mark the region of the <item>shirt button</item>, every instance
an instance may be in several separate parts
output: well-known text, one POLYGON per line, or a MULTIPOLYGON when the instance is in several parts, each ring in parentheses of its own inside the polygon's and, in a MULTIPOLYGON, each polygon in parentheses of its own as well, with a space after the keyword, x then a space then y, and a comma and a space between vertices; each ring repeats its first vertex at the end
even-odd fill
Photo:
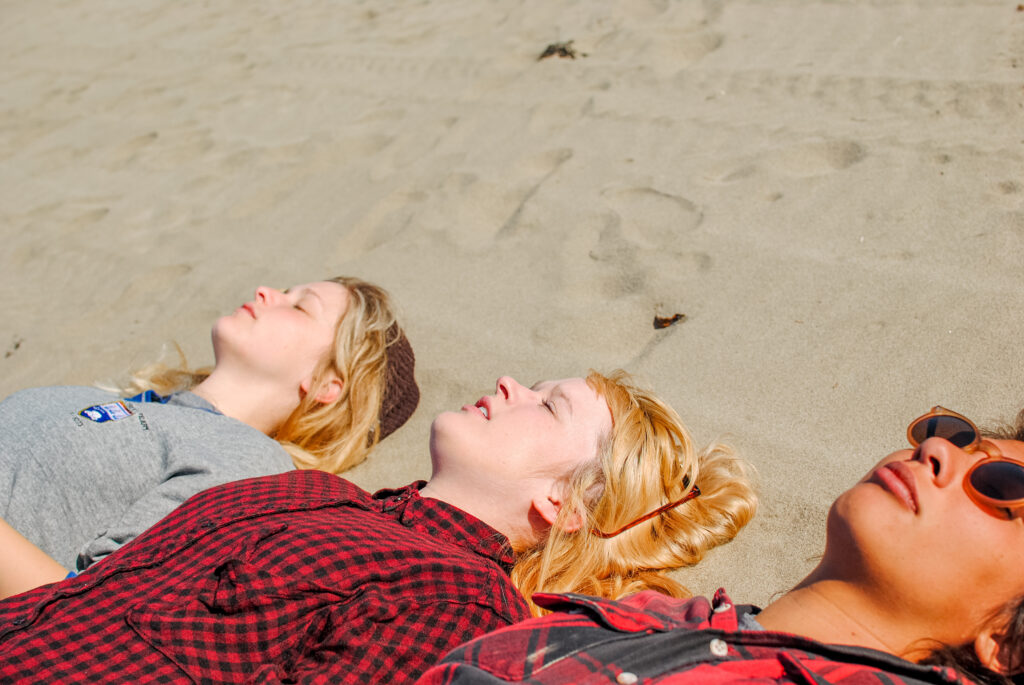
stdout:
POLYGON ((207 530, 211 530, 215 525, 213 521, 206 520, 199 523, 198 526, 200 529, 207 530))
POLYGON ((715 638, 709 644, 711 654, 717 657, 725 657, 728 653, 728 646, 723 640, 715 638))
POLYGON ((638 676, 631 672, 627 672, 625 671, 618 674, 616 678, 616 682, 620 685, 633 685, 639 681, 638 676))
POLYGON ((729 603, 724 603, 716 607, 712 610, 716 613, 720 613, 728 610, 732 608, 732 605, 729 603))
POLYGON ((25 624, 27 620, 26 618, 22 617, 17 617, 12 620, 12 625, 16 626, 20 626, 25 624))

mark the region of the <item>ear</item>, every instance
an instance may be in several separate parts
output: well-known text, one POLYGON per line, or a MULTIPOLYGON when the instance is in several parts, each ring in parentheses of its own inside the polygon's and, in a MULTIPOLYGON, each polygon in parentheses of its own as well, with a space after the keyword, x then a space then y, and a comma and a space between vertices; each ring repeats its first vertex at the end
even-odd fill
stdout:
MULTIPOLYGON (((325 404, 330 404, 336 401, 340 396, 344 386, 341 380, 332 372, 329 377, 321 386, 315 399, 318 403, 325 404)), ((307 395, 312 384, 312 377, 308 377, 300 382, 300 391, 303 398, 307 395)))
MULTIPOLYGON (((546 496, 538 496, 532 499, 532 508, 549 526, 553 526, 562 508, 561 498, 553 488, 553 491, 546 496)), ((578 513, 574 513, 564 521, 561 526, 563 531, 572 533, 579 530, 582 525, 582 518, 578 513)))
POLYGON ((1002 627, 987 627, 974 639, 974 648, 977 656, 982 665, 995 672, 1005 675, 1013 675, 1008 672, 1012 662, 1012 646, 1006 644, 1006 635, 1002 631, 1002 627))

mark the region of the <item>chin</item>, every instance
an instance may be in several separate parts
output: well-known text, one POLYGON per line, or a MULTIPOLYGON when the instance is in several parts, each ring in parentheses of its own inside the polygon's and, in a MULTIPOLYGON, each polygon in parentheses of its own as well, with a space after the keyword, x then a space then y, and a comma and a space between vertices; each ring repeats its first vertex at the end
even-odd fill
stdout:
POLYGON ((221 339, 230 335, 230 330, 232 322, 233 322, 232 315, 225 315, 217 319, 211 328, 211 338, 215 346, 221 339))
POLYGON ((431 424, 429 443, 431 456, 434 464, 445 461, 446 456, 450 458, 454 455, 465 453, 465 444, 467 437, 464 422, 468 417, 462 412, 449 411, 439 414, 431 424))
POLYGON ((433 461, 444 440, 443 436, 445 432, 444 430, 445 416, 450 412, 446 412, 437 416, 431 424, 429 438, 429 449, 433 461))

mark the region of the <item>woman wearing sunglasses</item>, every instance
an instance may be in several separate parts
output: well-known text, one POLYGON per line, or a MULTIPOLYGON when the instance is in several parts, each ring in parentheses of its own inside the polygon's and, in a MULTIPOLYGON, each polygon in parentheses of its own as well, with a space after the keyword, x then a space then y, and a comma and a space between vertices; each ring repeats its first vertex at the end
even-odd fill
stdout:
POLYGON ((494 393, 434 419, 430 434, 431 480, 371 495, 340 478, 317 471, 300 471, 224 485, 197 495, 130 544, 77 577, 0 601, 0 682, 87 680, 98 682, 172 681, 221 682, 251 681, 409 683, 451 648, 482 633, 529 617, 533 607, 523 598, 538 590, 587 592, 609 597, 652 588, 687 597, 686 590, 665 575, 665 569, 696 563, 708 549, 730 540, 754 513, 756 499, 744 464, 720 444, 697 450, 673 409, 620 373, 608 377, 593 372, 589 377, 540 382, 528 388, 508 377, 498 378, 494 393))
POLYGON ((983 434, 965 417, 937 406, 908 426, 910 447, 890 455, 835 501, 828 515, 826 551, 816 569, 795 588, 760 611, 750 606, 736 607, 721 590, 711 602, 703 598, 681 601, 645 591, 619 602, 562 595, 537 595, 536 603, 558 612, 499 631, 457 649, 419 682, 427 684, 565 683, 670 683, 674 685, 745 682, 818 684, 1011 683, 1010 676, 1024 672, 1024 411, 1014 427, 983 434))

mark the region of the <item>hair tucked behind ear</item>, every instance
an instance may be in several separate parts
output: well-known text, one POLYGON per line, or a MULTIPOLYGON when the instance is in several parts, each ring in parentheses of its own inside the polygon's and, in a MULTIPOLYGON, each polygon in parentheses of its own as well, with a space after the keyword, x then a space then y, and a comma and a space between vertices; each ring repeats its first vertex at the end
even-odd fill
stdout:
MULTIPOLYGON (((379 419, 387 381, 388 347, 404 339, 389 294, 381 288, 358 278, 338 277, 329 280, 346 288, 350 295, 347 310, 337 323, 333 347, 315 370, 313 383, 299 405, 278 429, 274 436, 289 453, 296 467, 340 473, 363 461, 378 441, 381 434, 379 419), (336 401, 324 405, 315 399, 331 370, 342 382, 343 389, 336 401)), ((127 393, 151 389, 161 394, 190 389, 209 376, 213 368, 189 369, 180 348, 176 346, 180 360, 178 369, 161 364, 152 364, 133 374, 127 393)), ((415 389, 410 361, 407 382, 415 389)))
MULTIPOLYGON (((613 426, 596 459, 581 465, 568 479, 562 510, 546 538, 532 549, 521 551, 511 575, 516 585, 528 599, 533 592, 575 592, 611 598, 647 589, 654 589, 676 597, 690 597, 690 591, 666 575, 667 570, 698 563, 711 548, 731 540, 756 512, 757 500, 748 466, 724 445, 714 444, 697 453, 689 435, 675 411, 651 393, 636 386, 625 372, 619 371, 607 377, 592 371, 586 382, 605 399, 611 411, 613 426), (680 498, 688 492, 692 483, 701 488, 700 496, 607 540, 591 533, 591 528, 612 532, 666 503, 680 498), (583 520, 579 527, 565 525, 574 520, 583 520)), ((534 615, 544 612, 530 602, 534 615)))
MULTIPOLYGON (((983 665, 976 653, 973 641, 957 646, 941 645, 918 663, 949 667, 978 685, 1012 685, 1016 683, 1024 683, 1024 674, 1020 673, 1024 668, 1024 596, 1011 601, 1001 610, 1006 622, 1002 631, 1003 637, 1001 653, 1006 660, 1006 671, 1016 676, 1008 676, 994 671, 983 665)), ((1024 420, 1023 411, 1019 419, 1024 420)))

